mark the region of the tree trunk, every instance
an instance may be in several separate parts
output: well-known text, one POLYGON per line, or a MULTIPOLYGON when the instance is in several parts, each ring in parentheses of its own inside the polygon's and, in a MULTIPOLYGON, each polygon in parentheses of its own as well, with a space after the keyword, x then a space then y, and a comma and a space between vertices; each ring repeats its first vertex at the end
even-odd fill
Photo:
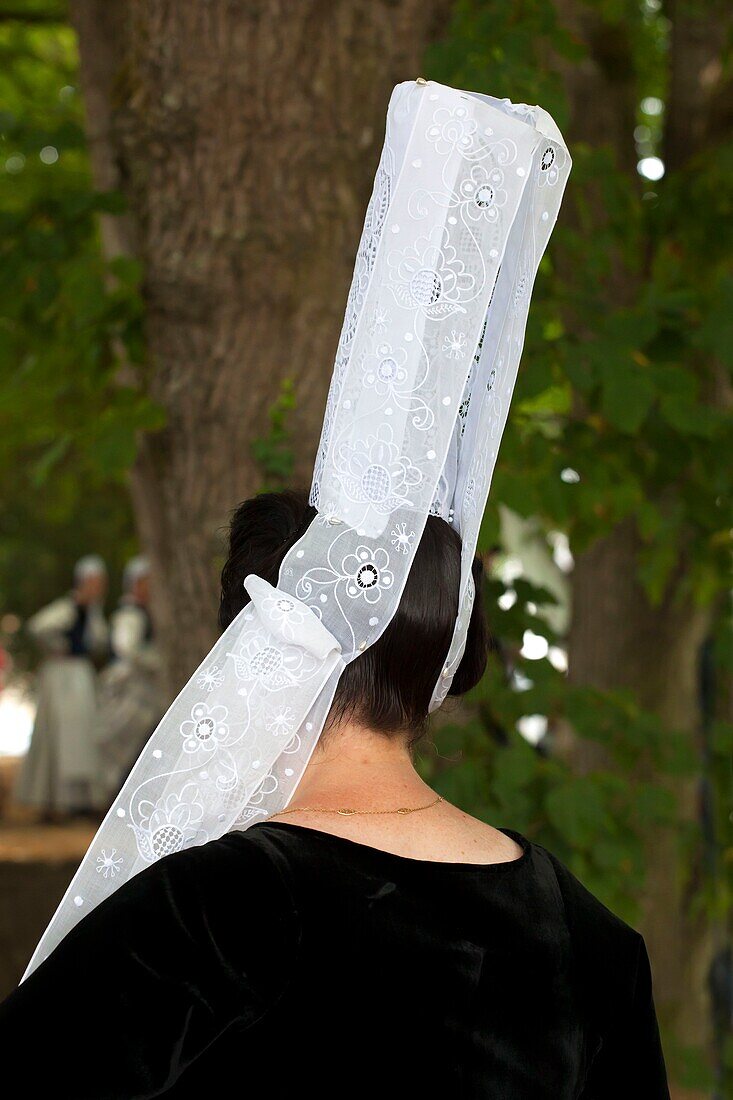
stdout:
MULTIPOLYGON (((709 610, 695 607, 680 591, 686 564, 682 555, 664 598, 658 606, 651 605, 636 578, 640 542, 634 523, 629 520, 576 558, 571 585, 573 610, 569 635, 569 678, 571 683, 596 686, 601 689, 629 689, 642 707, 658 715, 668 729, 686 731, 699 752, 699 654, 710 624, 709 610)), ((703 913, 693 911, 692 894, 697 884, 680 866, 679 835, 660 830, 647 840, 647 873, 642 908, 642 926, 652 958, 657 1005, 661 1019, 685 1046, 709 1047, 711 1023, 707 976, 711 953, 710 930, 703 913)), ((699 785, 696 776, 667 781, 678 802, 679 829, 690 823, 699 829, 699 785)), ((572 754, 576 767, 583 772, 605 763, 596 744, 578 740, 572 754)))
MULTIPOLYGON (((569 637, 569 676, 572 683, 632 691, 641 706, 657 714, 670 729, 686 731, 697 751, 700 728, 699 655, 710 624, 711 612, 697 607, 682 589, 688 566, 684 546, 679 547, 676 568, 660 605, 652 607, 636 578, 641 542, 634 522, 629 519, 577 557, 571 579, 572 616, 569 637)), ((684 1046, 710 1047, 710 1017, 707 974, 710 958, 710 931, 703 914, 693 912, 691 878, 681 870, 677 836, 661 834, 648 838, 648 872, 642 922, 653 964, 659 1015, 684 1046)), ((611 30, 589 6, 574 0, 555 0, 562 19, 585 44, 588 59, 565 72, 572 117, 571 140, 612 147, 619 167, 636 177, 633 132, 639 91, 632 61, 631 43, 623 39, 623 27, 611 30)), ((721 135, 715 132, 714 118, 723 118, 720 72, 715 67, 725 33, 709 11, 681 4, 669 5, 673 21, 664 151, 667 167, 676 167, 721 135)), ((699 794, 697 780, 687 778, 670 783, 679 802, 681 828, 688 823, 699 829, 699 794)), ((613 272, 607 287, 610 308, 630 303, 639 285, 621 268, 613 272)), ((602 763, 598 746, 578 740, 570 751, 575 764, 582 772, 602 763)), ((605 217, 599 203, 596 217, 605 217)))
POLYGON ((78 31, 95 171, 101 185, 116 184, 128 196, 133 224, 106 245, 133 249, 144 263, 150 393, 168 414, 165 430, 142 438, 131 485, 142 542, 151 555, 156 583, 154 611, 172 685, 181 685, 204 655, 214 636, 217 598, 216 558, 221 549, 221 528, 233 506, 258 488, 260 474, 249 450, 253 438, 266 434, 267 413, 286 378, 294 381, 296 397, 293 431, 297 483, 308 483, 359 233, 380 147, 388 98, 393 83, 418 76, 424 47, 450 8, 450 0, 208 0, 72 0, 72 16, 78 31))

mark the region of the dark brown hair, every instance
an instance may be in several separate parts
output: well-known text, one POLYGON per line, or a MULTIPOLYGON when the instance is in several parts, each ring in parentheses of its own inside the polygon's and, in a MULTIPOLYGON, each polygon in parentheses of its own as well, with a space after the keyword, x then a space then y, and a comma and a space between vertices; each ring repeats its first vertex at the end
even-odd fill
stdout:
MULTIPOLYGON (((457 615, 460 574, 461 540, 453 528, 439 517, 429 517, 397 610, 380 639, 349 664, 340 678, 331 714, 336 720, 352 718, 373 729, 387 733, 408 732, 419 734, 427 721, 429 702, 447 656, 457 615)), ((303 535, 317 513, 302 493, 265 493, 242 503, 233 514, 229 531, 229 555, 221 576, 220 627, 226 628, 250 599, 242 583, 251 572, 276 585, 282 560, 290 547, 303 535)), ((473 564, 476 597, 468 631, 466 649, 451 686, 450 695, 462 695, 478 682, 486 666, 488 639, 482 596, 483 570, 478 557, 473 564)))

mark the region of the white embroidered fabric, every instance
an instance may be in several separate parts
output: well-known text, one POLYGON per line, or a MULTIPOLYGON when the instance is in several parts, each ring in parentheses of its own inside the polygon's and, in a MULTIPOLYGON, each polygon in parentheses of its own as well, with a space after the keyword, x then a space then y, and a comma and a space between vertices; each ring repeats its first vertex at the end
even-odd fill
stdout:
POLYGON ((150 862, 280 811, 290 801, 324 726, 343 667, 379 638, 396 611, 428 514, 437 514, 457 528, 463 544, 459 613, 445 668, 435 689, 431 709, 442 703, 464 650, 473 597, 471 564, 520 360, 533 281, 559 209, 571 162, 558 128, 543 109, 457 90, 431 82, 407 82, 395 87, 388 111, 386 137, 358 251, 318 449, 311 496, 319 515, 283 561, 277 588, 252 575, 244 582, 251 601, 228 627, 161 721, 112 806, 29 964, 26 977, 86 913, 150 862))

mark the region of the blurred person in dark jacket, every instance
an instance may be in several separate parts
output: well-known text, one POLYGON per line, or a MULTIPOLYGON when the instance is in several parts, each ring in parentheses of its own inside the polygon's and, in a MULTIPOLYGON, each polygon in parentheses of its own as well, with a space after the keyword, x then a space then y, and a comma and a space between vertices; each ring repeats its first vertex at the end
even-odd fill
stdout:
POLYGON ((123 575, 123 593, 119 606, 111 617, 111 639, 112 661, 100 676, 100 715, 97 729, 101 785, 108 803, 115 796, 145 742, 159 721, 165 709, 160 673, 160 660, 149 610, 150 594, 150 567, 147 558, 139 556, 129 560, 123 575))
POLYGON ((107 654, 109 639, 108 627, 103 612, 103 603, 107 588, 107 573, 103 559, 89 554, 78 561, 74 570, 72 591, 39 611, 27 622, 27 629, 44 652, 37 683, 37 711, 30 747, 22 765, 15 793, 18 802, 35 807, 46 816, 93 812, 101 808, 101 795, 98 782, 98 762, 95 733, 98 720, 97 675, 95 664, 107 654))

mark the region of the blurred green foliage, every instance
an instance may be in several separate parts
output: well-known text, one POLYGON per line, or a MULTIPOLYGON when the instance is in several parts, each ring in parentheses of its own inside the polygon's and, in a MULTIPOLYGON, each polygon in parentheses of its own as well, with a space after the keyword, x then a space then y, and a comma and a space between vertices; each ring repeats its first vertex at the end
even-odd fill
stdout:
POLYGON ((135 546, 126 480, 135 452, 135 431, 160 423, 160 416, 137 386, 121 383, 120 366, 124 358, 128 380, 143 367, 139 265, 123 258, 105 265, 98 240, 98 214, 121 209, 118 196, 96 194, 92 188, 77 80, 78 62, 73 31, 61 21, 61 4, 14 3, 11 12, 24 18, 6 18, 7 4, 0 6, 0 494, 3 503, 0 531, 0 608, 24 615, 69 586, 72 562, 83 552, 102 552, 115 573, 135 546))
MULTIPOLYGON (((727 140, 654 183, 621 172, 607 147, 572 143, 574 166, 565 202, 574 206, 577 224, 561 217, 542 265, 530 315, 525 352, 487 517, 486 545, 496 540, 499 501, 524 516, 540 516, 548 528, 567 531, 576 551, 606 533, 627 515, 636 518, 645 543, 640 576, 652 601, 661 599, 675 560, 669 549, 684 542, 692 565, 686 580, 701 601, 709 601, 730 585, 732 471, 733 423, 729 410, 715 401, 722 366, 729 377, 733 366, 733 142, 727 140), (620 308, 608 302, 619 264, 630 289, 630 301, 620 308), (567 467, 581 474, 578 483, 563 482, 559 475, 567 467), (594 207, 600 202, 606 216, 600 226, 594 207), (553 265, 557 255, 563 256, 562 272, 553 265)), ((547 107, 564 127, 569 113, 554 57, 579 62, 583 49, 558 22, 552 0, 525 0, 508 6, 494 0, 459 0, 447 39, 432 50, 425 70, 432 78, 547 107)), ((635 50, 640 124, 649 131, 640 153, 658 155, 666 79, 667 22, 659 5, 604 0, 590 6, 608 19, 609 33, 621 22, 635 50), (641 107, 651 99, 662 100, 660 114, 646 115, 641 107)))

